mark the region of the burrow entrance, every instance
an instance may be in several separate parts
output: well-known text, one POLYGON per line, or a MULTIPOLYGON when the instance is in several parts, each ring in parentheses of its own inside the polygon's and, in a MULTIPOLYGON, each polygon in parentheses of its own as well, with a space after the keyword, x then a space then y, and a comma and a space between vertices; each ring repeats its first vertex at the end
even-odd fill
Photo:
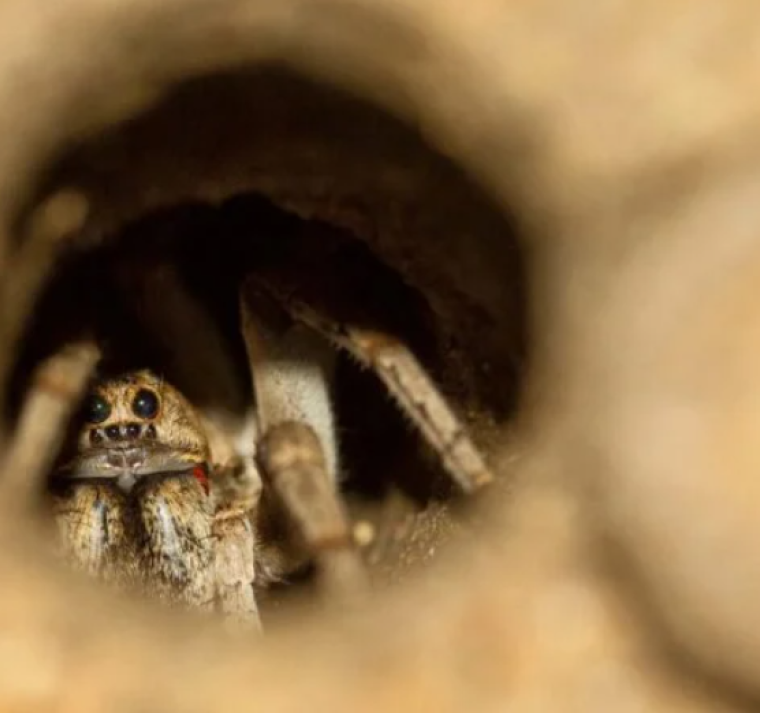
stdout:
MULTIPOLYGON (((125 274, 160 264, 172 265, 218 326, 235 366, 240 401, 226 406, 240 409, 250 401, 251 388, 242 353, 236 294, 247 267, 256 264, 257 255, 281 248, 296 237, 317 255, 328 245, 339 252, 346 270, 361 274, 360 289, 345 298, 374 304, 368 314, 385 314, 422 361, 497 469, 505 461, 527 362, 526 307, 524 266, 514 225, 456 167, 409 126, 354 98, 277 71, 214 76, 185 83, 151 112, 70 150, 49 177, 50 184, 76 188, 89 199, 90 219, 62 257, 31 325, 15 382, 20 397, 35 363, 84 330, 94 331, 110 370, 146 366, 172 377, 172 345, 156 344, 140 325, 140 312, 151 305, 133 301, 125 274)), ((399 581, 433 558, 459 529, 448 505, 452 494, 435 461, 374 376, 342 354, 337 359, 333 399, 338 421, 343 487, 368 563, 381 581, 399 581)), ((284 589, 309 580, 309 569, 292 575, 284 589)), ((178 384, 184 390, 193 393, 193 383, 178 384)))

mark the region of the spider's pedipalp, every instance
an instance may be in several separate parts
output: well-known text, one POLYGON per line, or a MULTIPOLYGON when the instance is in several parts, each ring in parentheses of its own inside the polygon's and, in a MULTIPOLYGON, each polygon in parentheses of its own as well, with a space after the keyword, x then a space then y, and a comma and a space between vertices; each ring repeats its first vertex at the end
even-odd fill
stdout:
POLYGON ((233 431, 222 432, 218 426, 220 419, 216 419, 201 410, 199 417, 209 444, 209 448, 214 468, 212 473, 211 492, 212 501, 215 508, 223 511, 227 509, 249 511, 254 510, 260 499, 262 487, 261 477, 255 463, 255 456, 258 425, 255 411, 251 410, 233 431))

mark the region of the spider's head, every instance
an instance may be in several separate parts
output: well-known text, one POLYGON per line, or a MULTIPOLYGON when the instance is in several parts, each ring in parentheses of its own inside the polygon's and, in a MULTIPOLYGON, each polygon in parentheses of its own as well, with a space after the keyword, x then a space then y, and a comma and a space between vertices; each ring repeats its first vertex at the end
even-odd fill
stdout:
POLYGON ((143 370, 96 382, 85 402, 74 448, 74 455, 61 470, 61 474, 73 479, 102 478, 114 478, 123 489, 129 490, 138 478, 152 474, 186 470, 207 463, 209 458, 208 445, 201 425, 192 407, 178 391, 150 371, 143 370))

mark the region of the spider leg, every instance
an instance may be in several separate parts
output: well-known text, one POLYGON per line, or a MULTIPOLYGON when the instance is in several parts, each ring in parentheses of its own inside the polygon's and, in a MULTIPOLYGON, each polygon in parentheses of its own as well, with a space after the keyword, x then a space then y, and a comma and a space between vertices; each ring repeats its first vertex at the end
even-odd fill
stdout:
POLYGON ((256 489, 250 487, 250 479, 246 474, 247 468, 254 468, 255 430, 251 430, 245 448, 249 463, 245 468, 240 462, 216 469, 210 481, 210 492, 214 516, 212 526, 212 538, 214 543, 215 593, 215 609, 236 627, 242 625, 244 629, 261 630, 261 626, 255 592, 260 553, 252 516, 259 505, 261 482, 257 469, 256 489))
POLYGON ((238 509, 229 509, 215 515, 212 527, 212 536, 214 540, 214 561, 216 588, 216 609, 234 623, 248 625, 257 630, 261 628, 254 588, 256 571, 255 560, 256 542, 252 524, 246 511, 238 509))
POLYGON ((329 387, 334 354, 327 344, 310 330, 294 323, 273 303, 258 292, 252 283, 244 286, 241 302, 243 331, 254 380, 261 436, 258 446, 258 464, 266 483, 283 505, 307 551, 314 556, 323 591, 331 595, 350 594, 364 587, 365 574, 354 544, 349 520, 337 492, 338 450, 329 387))
POLYGON ((329 477, 323 450, 314 429, 304 422, 286 421, 272 426, 264 435, 259 444, 259 462, 263 472, 267 474, 275 491, 297 525, 300 536, 315 557, 321 587, 329 598, 349 596, 362 591, 366 585, 366 574, 356 551, 347 515, 329 477))
POLYGON ((376 373, 403 410, 418 428, 425 439, 440 457, 443 466, 464 493, 471 493, 494 480, 491 473, 460 420, 455 414, 416 357, 404 343, 387 333, 366 328, 344 325, 333 322, 315 310, 298 303, 291 306, 295 316, 327 336, 376 373))
MULTIPOLYGON (((58 192, 47 198, 34 212, 24 233, 24 239, 11 255, 0 255, 3 270, 3 283, 0 287, 0 343, 4 346, 0 352, 0 405, 5 403, 8 381, 18 343, 22 337, 28 318, 64 238, 74 233, 85 220, 88 209, 86 198, 75 191, 68 190, 58 192)), ((4 440, 4 424, 0 424, 0 441, 4 440)))
POLYGON ((361 326, 359 320, 349 321, 342 317, 334 301, 325 300, 323 293, 315 289, 306 281, 287 280, 287 276, 280 272, 257 275, 257 282, 265 291, 279 299, 293 318, 309 326, 355 357, 358 361, 374 371, 440 458, 443 466, 463 492, 471 493, 492 481, 493 475, 462 424, 416 357, 406 344, 388 331, 361 326))
POLYGON ((91 343, 86 342, 67 346, 46 360, 35 373, 32 386, 23 405, 18 425, 1 466, 3 476, 0 485, 4 491, 2 501, 13 502, 15 507, 33 507, 44 478, 50 469, 63 440, 70 418, 86 387, 99 356, 99 350, 91 343))

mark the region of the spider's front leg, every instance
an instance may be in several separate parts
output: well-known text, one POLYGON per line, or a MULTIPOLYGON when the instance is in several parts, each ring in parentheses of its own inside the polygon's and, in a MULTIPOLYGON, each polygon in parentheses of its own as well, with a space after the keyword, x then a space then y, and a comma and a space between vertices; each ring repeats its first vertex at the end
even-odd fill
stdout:
POLYGON ((342 506, 327 467, 324 451, 314 429, 302 421, 283 421, 271 426, 259 443, 259 461, 263 470, 268 476, 274 490, 287 509, 297 527, 300 537, 314 557, 323 591, 331 599, 353 595, 364 589, 366 582, 364 570, 356 552, 348 518, 342 506))
POLYGON ((296 324, 274 303, 256 290, 255 285, 249 282, 243 289, 242 298, 243 331, 254 381, 259 425, 262 434, 258 444, 257 459, 265 484, 282 506, 308 556, 315 560, 321 589, 330 597, 355 594, 366 586, 366 576, 355 546, 348 517, 337 492, 338 448, 329 384, 331 380, 334 353, 327 343, 306 327, 296 324))

